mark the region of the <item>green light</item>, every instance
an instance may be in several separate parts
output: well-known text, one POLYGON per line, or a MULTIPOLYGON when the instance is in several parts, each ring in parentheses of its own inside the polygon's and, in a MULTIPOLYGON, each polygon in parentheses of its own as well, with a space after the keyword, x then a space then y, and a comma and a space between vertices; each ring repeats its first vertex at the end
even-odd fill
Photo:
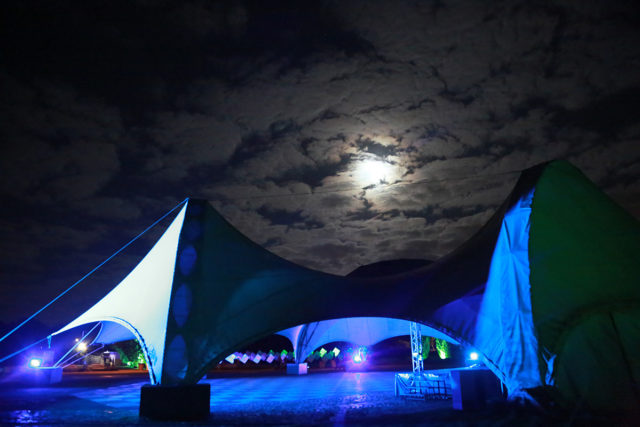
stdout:
POLYGON ((324 358, 324 357, 327 353, 327 351, 323 348, 322 347, 319 351, 320 358, 324 358))
POLYGON ((422 360, 427 360, 429 356, 429 354, 431 350, 431 337, 426 336, 422 336, 422 360))
POLYGON ((447 341, 442 339, 436 339, 435 345, 440 359, 448 359, 450 356, 449 346, 447 341))
POLYGON ((332 351, 332 352, 334 355, 334 357, 337 357, 340 353, 340 348, 339 350, 336 346, 332 351))

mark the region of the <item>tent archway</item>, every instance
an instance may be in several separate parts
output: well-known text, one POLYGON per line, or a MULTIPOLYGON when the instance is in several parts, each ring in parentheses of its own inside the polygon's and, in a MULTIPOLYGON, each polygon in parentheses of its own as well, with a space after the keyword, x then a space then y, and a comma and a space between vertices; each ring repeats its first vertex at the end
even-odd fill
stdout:
MULTIPOLYGON (((351 342, 368 346, 380 342, 385 339, 403 335, 409 335, 409 324, 411 321, 407 319, 370 316, 368 317, 331 319, 319 321, 297 326, 280 331, 272 332, 265 332, 261 334, 254 339, 236 347, 223 352, 224 356, 220 356, 210 359, 201 370, 195 375, 202 378, 209 369, 215 366, 228 355, 256 341, 267 337, 273 334, 281 335, 288 338, 297 354, 296 348, 297 346, 292 339, 296 340, 295 330, 308 325, 319 324, 321 329, 323 325, 326 327, 333 322, 337 322, 337 326, 340 327, 340 322, 345 320, 354 319, 357 321, 362 319, 369 320, 375 319, 390 323, 399 322, 389 333, 383 331, 378 335, 386 337, 366 344, 360 340, 359 342, 357 337, 353 337, 348 334, 328 334, 332 337, 326 342, 339 341, 351 342), (398 327, 403 329, 402 333, 396 334, 398 327), (339 336, 346 339, 334 339, 339 336)), ((461 345, 470 348, 474 347, 462 338, 457 339, 439 329, 444 327, 431 324, 431 326, 417 321, 423 327, 422 329, 426 335, 444 339, 454 344, 461 345)), ((309 356, 314 349, 325 343, 325 339, 321 338, 318 340, 311 340, 305 347, 306 349, 297 356, 297 361, 302 362, 309 356)), ((504 375, 482 352, 478 351, 478 353, 487 367, 495 373, 501 379, 504 375)))
MULTIPOLYGON (((149 376, 151 384, 157 384, 158 380, 155 375, 156 370, 150 357, 149 349, 142 334, 129 322, 124 319, 115 317, 106 317, 95 321, 101 323, 101 328, 92 343, 111 344, 130 339, 135 339, 139 345, 148 368, 149 376)), ((93 322, 88 322, 88 324, 93 322)))
MULTIPOLYGON (((346 341, 359 345, 370 346, 392 337, 409 335, 409 327, 410 321, 405 319, 374 317, 360 317, 356 318, 350 318, 330 319, 298 326, 275 333, 285 337, 292 343, 296 357, 296 363, 301 363, 317 348, 329 342, 338 341, 346 341)), ((422 324, 422 331, 423 335, 444 339, 455 344, 460 344, 457 340, 434 327, 422 324)))

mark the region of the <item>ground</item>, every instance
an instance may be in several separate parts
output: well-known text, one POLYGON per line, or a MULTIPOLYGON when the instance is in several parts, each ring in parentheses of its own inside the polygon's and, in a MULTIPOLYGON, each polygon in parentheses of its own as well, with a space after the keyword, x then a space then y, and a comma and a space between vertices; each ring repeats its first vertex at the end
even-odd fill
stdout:
MULTIPOLYGON (((570 425, 572 419, 553 417, 530 408, 515 407, 505 404, 495 405, 479 411, 454 411, 450 400, 435 400, 427 401, 407 400, 394 396, 394 372, 381 372, 338 372, 320 373, 297 377, 282 375, 276 372, 260 372, 226 373, 204 380, 211 384, 211 414, 208 420, 193 425, 232 425, 373 424, 484 425, 570 425)), ((156 423, 138 417, 140 386, 148 382, 147 373, 131 371, 112 371, 114 372, 65 373, 62 383, 47 387, 36 387, 13 381, 0 381, 0 425, 28 424, 36 425, 174 425, 170 423, 156 423)))

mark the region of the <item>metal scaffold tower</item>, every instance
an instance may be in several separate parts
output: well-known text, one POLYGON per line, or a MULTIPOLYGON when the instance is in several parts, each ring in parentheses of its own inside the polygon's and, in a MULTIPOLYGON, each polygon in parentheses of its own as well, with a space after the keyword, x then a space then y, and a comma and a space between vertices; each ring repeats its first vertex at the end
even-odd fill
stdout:
POLYGON ((415 322, 410 322, 410 337, 412 356, 412 368, 414 376, 421 376, 423 372, 423 362, 422 353, 423 355, 421 329, 419 325, 415 322))
POLYGON ((451 396, 450 388, 447 384, 447 380, 448 374, 440 374, 433 372, 424 372, 422 339, 421 328, 419 324, 415 322, 410 322, 410 335, 412 363, 412 374, 396 374, 395 379, 395 395, 399 396, 423 399, 445 399, 451 396))

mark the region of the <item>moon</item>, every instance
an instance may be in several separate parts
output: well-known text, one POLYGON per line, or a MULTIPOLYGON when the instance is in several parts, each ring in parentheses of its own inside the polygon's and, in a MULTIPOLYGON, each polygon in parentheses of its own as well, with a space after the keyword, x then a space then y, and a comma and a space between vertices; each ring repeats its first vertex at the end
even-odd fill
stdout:
POLYGON ((398 168, 393 164, 387 161, 373 158, 367 158, 358 162, 355 169, 354 178, 359 186, 366 187, 373 185, 375 186, 388 183, 395 181, 398 174, 398 168))

